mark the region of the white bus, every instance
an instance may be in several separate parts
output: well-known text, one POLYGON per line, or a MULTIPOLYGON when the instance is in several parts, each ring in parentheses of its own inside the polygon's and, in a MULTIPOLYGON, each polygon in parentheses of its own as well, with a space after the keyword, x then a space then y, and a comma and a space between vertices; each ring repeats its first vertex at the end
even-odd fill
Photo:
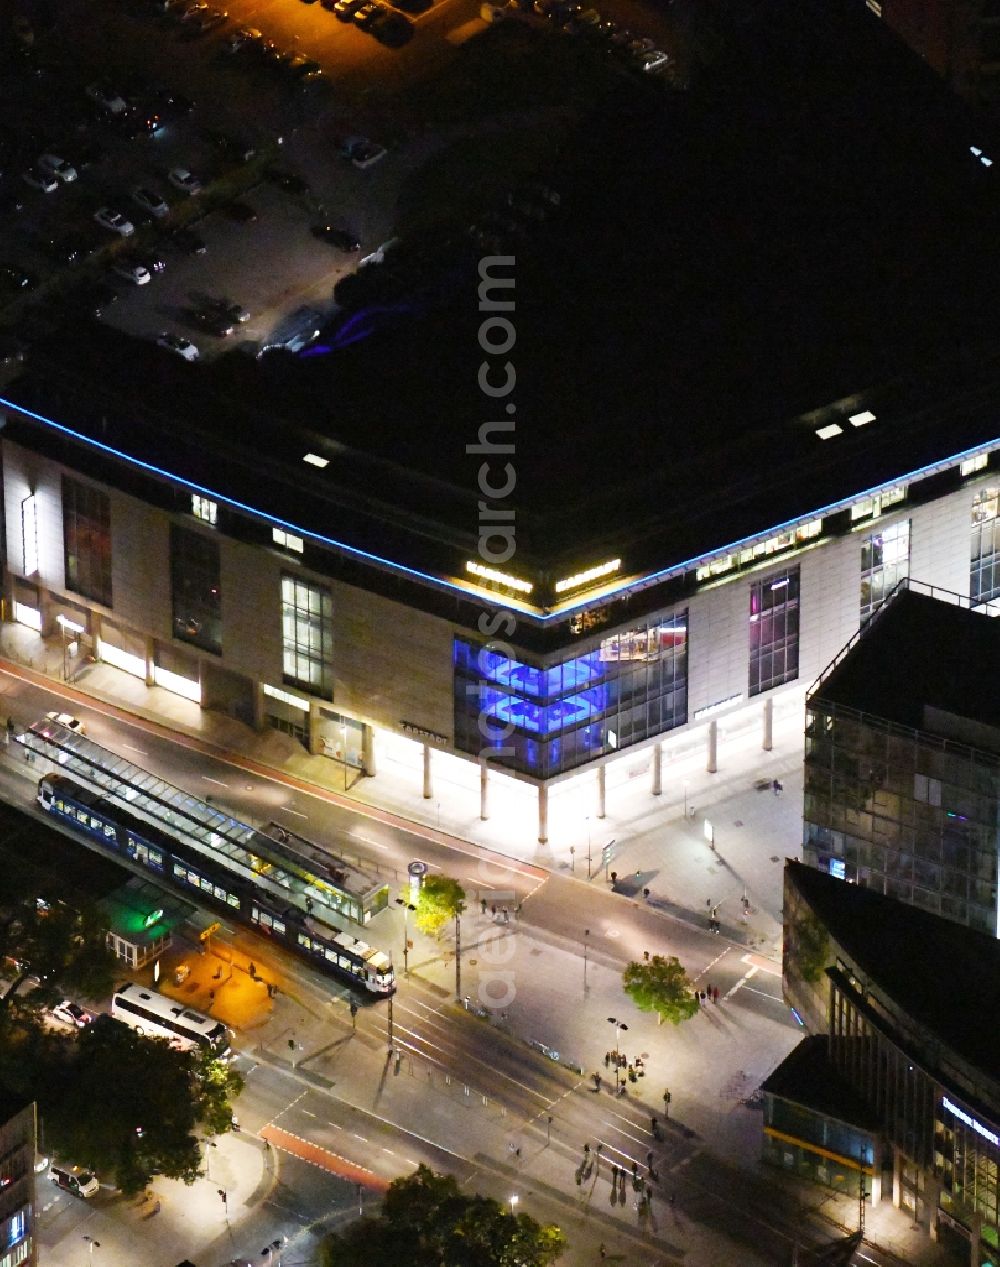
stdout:
POLYGON ((224 1024, 143 986, 129 982, 119 988, 112 997, 111 1016, 148 1036, 166 1038, 177 1050, 190 1051, 200 1047, 209 1050, 218 1058, 226 1059, 231 1055, 229 1030, 224 1024))

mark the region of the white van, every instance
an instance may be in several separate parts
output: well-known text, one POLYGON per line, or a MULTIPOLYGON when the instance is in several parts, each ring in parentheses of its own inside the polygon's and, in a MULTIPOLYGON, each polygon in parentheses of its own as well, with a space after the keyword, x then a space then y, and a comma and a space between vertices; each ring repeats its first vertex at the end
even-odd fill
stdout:
POLYGON ((93 1197, 100 1189, 99 1181, 93 1173, 87 1172, 81 1172, 61 1166, 53 1165, 49 1168, 49 1178, 63 1189, 83 1198, 93 1197))

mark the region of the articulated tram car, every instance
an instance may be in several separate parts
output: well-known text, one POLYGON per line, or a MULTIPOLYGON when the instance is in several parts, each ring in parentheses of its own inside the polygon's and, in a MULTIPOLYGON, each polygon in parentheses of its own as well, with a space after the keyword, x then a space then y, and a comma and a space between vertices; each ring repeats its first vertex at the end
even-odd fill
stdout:
POLYGON ((175 887, 224 907, 231 915, 318 966, 377 996, 389 995, 394 990, 394 972, 389 957, 323 919, 314 910, 307 912, 292 906, 293 894, 284 899, 256 886, 243 875, 226 866, 228 860, 224 854, 210 856, 138 819, 114 802, 60 774, 47 774, 39 781, 37 799, 44 810, 97 842, 107 852, 124 856, 175 887))

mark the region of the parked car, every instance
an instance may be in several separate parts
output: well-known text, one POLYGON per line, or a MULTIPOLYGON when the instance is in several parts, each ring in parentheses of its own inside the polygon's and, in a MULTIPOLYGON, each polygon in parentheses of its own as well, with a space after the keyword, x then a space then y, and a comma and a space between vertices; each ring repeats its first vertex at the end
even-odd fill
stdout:
POLYGON ((22 173, 22 180, 31 187, 46 193, 54 192, 58 187, 58 182, 53 175, 37 167, 30 167, 22 173))
POLYGON ((190 255, 201 255, 206 253, 207 247, 206 242, 194 231, 186 228, 175 231, 171 236, 171 241, 178 250, 190 255))
POLYGON ((352 20, 355 13, 366 0, 336 0, 333 7, 333 12, 338 19, 345 22, 352 20))
POLYGON ((198 328, 215 337, 224 338, 233 334, 235 326, 217 307, 206 305, 189 311, 190 320, 198 328))
POLYGON ((381 11, 382 7, 378 0, 367 0, 353 13, 353 22, 361 29, 366 29, 375 19, 381 11))
POLYGON ((168 215, 170 210, 169 204, 156 192, 145 186, 139 186, 134 188, 131 195, 133 202, 158 220, 168 215))
POLYGON ((365 137, 353 136, 345 139, 340 146, 340 154, 347 159, 357 168, 364 169, 369 167, 384 157, 387 152, 385 148, 376 144, 365 137))
POLYGON ((38 160, 38 168, 50 174, 66 184, 77 179, 77 172, 74 166, 61 157, 51 153, 43 153, 38 160))
POLYGON ((246 27, 237 30, 228 37, 223 45, 223 51, 233 54, 246 50, 254 46, 259 46, 263 41, 263 34, 258 28, 246 27))
POLYGON ((178 335, 168 332, 163 332, 156 340, 157 346, 169 351, 189 362, 199 359, 200 353, 196 345, 190 341, 178 335))
POLYGON ((312 232, 317 238, 335 247, 341 251, 347 253, 356 252, 360 247, 360 243, 354 235, 345 229, 328 224, 314 226, 312 232))
POLYGON ((168 173, 168 181, 176 188, 190 196, 198 194, 202 188, 202 183, 189 169, 182 167, 173 167, 168 173))
POLYGON ((128 237, 134 234, 134 225, 120 212, 108 207, 101 207, 94 215, 94 219, 100 226, 121 237, 128 237))
POLYGON ((301 177, 294 173, 279 169, 271 169, 266 173, 266 177, 269 181, 285 191, 298 195, 306 195, 311 191, 308 183, 301 177))
POLYGON ((89 1024, 93 1021, 93 1015, 69 999, 64 999, 52 1009, 52 1016, 57 1020, 77 1028, 82 1028, 89 1024))
POLYGON ((96 1176, 92 1173, 62 1166, 51 1165, 49 1169, 49 1178, 63 1189, 83 1198, 89 1198, 95 1195, 101 1188, 96 1176))
POLYGON ((251 313, 244 307, 228 299, 219 299, 212 301, 214 307, 227 319, 238 324, 243 324, 251 320, 251 313))
POLYGON ((116 275, 137 285, 147 285, 151 280, 151 274, 145 265, 127 257, 119 257, 112 266, 112 270, 116 275))
POLYGON ((33 274, 17 266, 5 265, 0 267, 0 289, 12 293, 24 293, 35 288, 38 283, 38 278, 33 274))
POLYGON ((127 103, 124 98, 104 81, 98 81, 87 86, 85 90, 87 96, 105 110, 114 115, 125 113, 127 103))
POLYGON ((78 734, 82 735, 86 735, 86 729, 83 721, 68 713, 53 710, 46 713, 47 720, 54 722, 78 734))

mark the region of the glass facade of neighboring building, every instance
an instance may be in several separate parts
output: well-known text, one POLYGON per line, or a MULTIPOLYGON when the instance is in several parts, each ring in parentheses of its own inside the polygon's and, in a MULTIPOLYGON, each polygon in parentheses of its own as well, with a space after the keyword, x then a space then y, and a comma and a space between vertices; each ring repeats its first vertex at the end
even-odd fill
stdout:
POLYGON ((283 681, 312 694, 331 698, 333 686, 333 604, 330 590, 286 574, 282 578, 282 619, 283 681))
POLYGON ((831 971, 830 1061, 877 1113, 887 1140, 899 1150, 904 1173, 903 1208, 911 1208, 906 1193, 927 1191, 926 1174, 940 1184, 939 1207, 965 1228, 980 1218, 980 1262, 986 1267, 1000 1267, 1000 1204, 998 1200, 998 1174, 1000 1170, 1000 1122, 986 1118, 981 1108, 961 1100, 923 1067, 915 1055, 916 1040, 892 1034, 906 1019, 890 1014, 883 1020, 884 1005, 859 990, 847 972, 840 968, 831 971))
POLYGON ((173 625, 174 637, 217 655, 222 651, 222 627, 220 550, 218 540, 206 534, 172 524, 170 536, 173 625))
POLYGON ((910 520, 903 520, 864 537, 862 545, 860 612, 861 624, 865 623, 901 579, 909 576, 910 544, 910 520))
POLYGON ((77 594, 108 607, 112 606, 111 532, 109 496, 104 491, 64 475, 62 479, 62 495, 65 581, 68 588, 77 594))
POLYGON ((993 486, 979 489, 974 495, 971 516, 971 541, 970 596, 973 603, 981 603, 1000 597, 1000 525, 998 521, 998 504, 1000 500, 1000 488, 993 486))
POLYGON ((997 824, 1000 813, 1000 761, 982 752, 813 697, 807 700, 804 817, 804 861, 815 867, 995 936, 997 931, 997 824))
POLYGON ((553 776, 687 722, 687 610, 608 636, 589 651, 545 667, 514 660, 499 648, 454 638, 455 740, 458 750, 474 754, 489 752, 491 762, 541 777, 553 776))
POLYGON ((783 572, 752 583, 750 587, 748 695, 755 696, 797 678, 799 657, 799 594, 800 582, 799 567, 795 566, 783 572))

